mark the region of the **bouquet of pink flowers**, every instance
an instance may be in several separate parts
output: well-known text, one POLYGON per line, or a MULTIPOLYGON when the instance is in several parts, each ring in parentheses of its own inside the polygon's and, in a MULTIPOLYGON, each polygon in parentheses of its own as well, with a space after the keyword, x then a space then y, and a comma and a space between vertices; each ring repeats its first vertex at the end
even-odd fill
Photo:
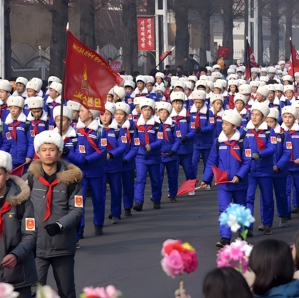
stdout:
POLYGON ((14 298, 19 296, 20 295, 16 292, 14 292, 14 287, 10 284, 6 283, 2 283, 1 281, 0 286, 0 297, 7 298, 14 298))
POLYGON ((238 239, 234 242, 233 242, 229 245, 224 246, 219 252, 217 256, 217 263, 218 267, 230 267, 234 268, 242 273, 244 273, 248 270, 248 266, 249 258, 252 248, 251 244, 250 246, 246 241, 242 241, 238 239))
POLYGON ((89 287, 85 287, 83 290, 84 294, 83 292, 80 296, 80 298, 117 298, 121 297, 122 293, 118 290, 112 285, 110 285, 106 287, 106 289, 103 287, 95 287, 97 288, 89 287))
MULTIPOLYGON (((188 243, 184 243, 182 244, 180 240, 176 240, 168 239, 163 244, 161 253, 163 257, 161 261, 162 268, 167 275, 173 278, 178 275, 181 275, 185 272, 190 273, 195 271, 198 267, 197 254, 192 246, 188 243)), ((183 282, 181 279, 181 283, 180 287, 183 288, 183 282)))

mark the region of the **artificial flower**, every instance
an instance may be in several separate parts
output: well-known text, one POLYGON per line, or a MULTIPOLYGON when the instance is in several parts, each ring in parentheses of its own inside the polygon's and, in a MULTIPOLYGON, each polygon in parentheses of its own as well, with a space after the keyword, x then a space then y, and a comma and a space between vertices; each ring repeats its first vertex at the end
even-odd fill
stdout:
POLYGON ((121 292, 111 285, 110 285, 106 287, 106 289, 103 287, 97 287, 95 288, 91 287, 87 287, 83 288, 83 291, 84 293, 80 295, 80 298, 116 298, 121 297, 121 292))
POLYGON ((198 265, 197 256, 196 252, 191 250, 188 250, 182 253, 181 252, 181 257, 183 261, 184 268, 184 272, 185 271, 188 273, 194 272, 197 269, 198 265))
POLYGON ((174 278, 176 275, 181 274, 184 272, 184 265, 180 252, 176 250, 172 250, 169 255, 164 257, 161 261, 161 264, 163 269, 166 274, 174 278))
POLYGON ((61 298, 58 295, 50 286, 46 285, 44 286, 38 285, 37 289, 36 298, 61 298))
POLYGON ((2 283, 1 281, 0 286, 0 297, 3 298, 14 298, 19 296, 20 295, 16 292, 14 292, 14 287, 10 284, 6 283, 2 283))

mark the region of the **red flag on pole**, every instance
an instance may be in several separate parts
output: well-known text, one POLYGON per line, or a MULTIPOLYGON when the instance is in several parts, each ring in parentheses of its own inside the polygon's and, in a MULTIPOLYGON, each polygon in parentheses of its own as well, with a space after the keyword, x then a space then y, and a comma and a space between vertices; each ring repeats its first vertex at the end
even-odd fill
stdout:
POLYGON ((215 182, 216 186, 218 184, 231 183, 231 181, 229 181, 228 177, 228 173, 227 171, 223 171, 217 167, 213 166, 212 165, 212 170, 214 174, 215 182))
POLYGON ((160 57, 160 60, 163 60, 168 56, 172 55, 172 51, 168 51, 164 52, 160 57))
POLYGON ((177 193, 178 196, 195 190, 195 185, 200 181, 197 179, 191 179, 193 180, 188 180, 183 182, 177 193))
POLYGON ((68 29, 67 31, 67 45, 65 66, 64 87, 64 99, 76 101, 82 104, 85 108, 99 110, 104 112, 105 108, 104 107, 107 94, 114 85, 121 85, 123 79, 118 74, 112 70, 107 62, 97 53, 87 47, 77 39, 75 37, 68 29))
POLYGON ((24 172, 24 165, 26 164, 23 164, 13 169, 10 174, 13 175, 20 177, 22 177, 24 172))
POLYGON ((295 47, 292 43, 290 38, 291 50, 290 61, 289 65, 288 74, 292 76, 293 77, 295 72, 299 72, 299 55, 295 48, 295 47))
POLYGON ((246 66, 245 75, 245 79, 247 80, 249 79, 251 75, 251 71, 250 71, 252 67, 257 67, 257 65, 253 52, 252 48, 250 46, 248 41, 247 40, 247 45, 245 51, 245 68, 246 66))
POLYGON ((229 55, 230 51, 230 47, 226 47, 222 46, 219 45, 217 55, 217 59, 222 58, 220 57, 225 58, 229 55))

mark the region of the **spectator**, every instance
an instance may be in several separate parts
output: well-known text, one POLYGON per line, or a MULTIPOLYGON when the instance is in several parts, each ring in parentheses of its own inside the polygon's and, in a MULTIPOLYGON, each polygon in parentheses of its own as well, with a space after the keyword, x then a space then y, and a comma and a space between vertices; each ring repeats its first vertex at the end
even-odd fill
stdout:
POLYGON ((199 68, 199 64, 194 58, 194 54, 191 54, 189 55, 190 59, 191 69, 194 70, 200 69, 199 68))
POLYGON ((169 75, 170 71, 170 65, 166 65, 164 71, 162 72, 166 75, 169 75))

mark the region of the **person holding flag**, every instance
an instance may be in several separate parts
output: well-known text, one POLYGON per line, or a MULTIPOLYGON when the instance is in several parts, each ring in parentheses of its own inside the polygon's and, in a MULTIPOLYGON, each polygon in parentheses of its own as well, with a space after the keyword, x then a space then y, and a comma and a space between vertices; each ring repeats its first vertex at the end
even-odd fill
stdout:
MULTIPOLYGON (((240 133, 237 128, 241 124, 242 118, 238 112, 234 110, 226 110, 223 115, 222 120, 222 131, 219 136, 214 142, 206 166, 201 184, 202 189, 210 186, 213 178, 213 167, 217 167, 216 170, 221 171, 227 171, 227 180, 224 184, 219 180, 217 184, 218 193, 219 213, 220 214, 227 208, 232 201, 235 203, 245 206, 246 204, 246 194, 248 186, 248 175, 250 168, 251 157, 248 155, 249 145, 247 139, 242 139, 240 133)), ((230 244, 231 234, 230 228, 219 225, 220 235, 220 241, 215 245, 218 247, 222 247, 230 244)))

